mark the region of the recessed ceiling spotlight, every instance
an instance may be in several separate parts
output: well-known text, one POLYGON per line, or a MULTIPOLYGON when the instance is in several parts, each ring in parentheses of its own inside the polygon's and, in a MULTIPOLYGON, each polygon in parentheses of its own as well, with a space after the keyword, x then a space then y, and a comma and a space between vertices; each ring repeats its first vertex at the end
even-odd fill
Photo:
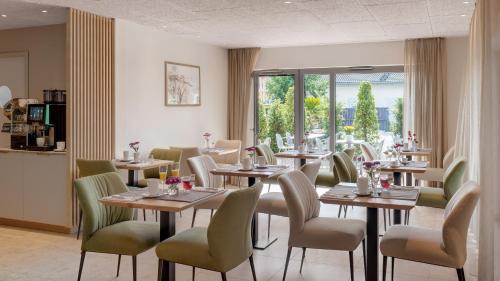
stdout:
POLYGON ((2 14, 1 17, 6 18, 8 16, 6 14, 2 14))
POLYGON ((470 4, 472 2, 468 1, 464 1, 463 4, 470 4))
POLYGON ((466 17, 466 15, 464 14, 459 15, 462 17, 466 17))
POLYGON ((47 13, 49 11, 45 10, 40 11, 43 13, 47 13))
POLYGON ((282 3, 287 4, 291 4, 293 2, 289 1, 285 1, 282 3))

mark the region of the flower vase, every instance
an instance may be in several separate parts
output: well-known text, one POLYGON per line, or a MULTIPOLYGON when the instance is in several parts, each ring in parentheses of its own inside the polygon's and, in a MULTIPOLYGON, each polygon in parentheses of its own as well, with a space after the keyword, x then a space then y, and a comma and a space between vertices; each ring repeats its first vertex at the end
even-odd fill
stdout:
POLYGON ((347 143, 352 143, 353 141, 353 135, 349 134, 345 136, 345 139, 347 143))
POLYGON ((415 152, 417 151, 417 145, 415 141, 413 139, 412 144, 412 151, 415 152))
POLYGON ((135 162, 139 162, 140 160, 140 153, 137 151, 133 153, 134 161, 135 162))
POLYGON ((209 149, 210 148, 209 139, 205 139, 205 145, 206 149, 209 149))
POLYGON ((169 196, 173 196, 178 195, 179 191, 177 184, 173 185, 169 185, 167 189, 167 193, 169 196))

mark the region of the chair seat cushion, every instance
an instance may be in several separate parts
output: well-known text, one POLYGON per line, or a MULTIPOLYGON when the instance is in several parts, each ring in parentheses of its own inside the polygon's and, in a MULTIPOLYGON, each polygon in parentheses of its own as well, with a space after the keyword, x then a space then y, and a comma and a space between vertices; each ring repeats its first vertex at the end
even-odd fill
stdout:
POLYGON ((196 209, 218 209, 229 193, 226 189, 226 192, 217 196, 210 198, 204 202, 195 206, 196 209))
POLYGON ((156 253, 159 259, 186 265, 193 266, 210 270, 222 272, 225 272, 221 266, 217 265, 214 259, 210 256, 207 235, 207 228, 195 227, 175 235, 159 244, 156 248, 156 253))
POLYGON ((414 178, 418 180, 441 182, 442 182, 444 177, 444 169, 440 168, 427 168, 425 172, 423 173, 417 173, 413 174, 414 178))
POLYGON ((442 188, 427 187, 422 187, 420 189, 419 188, 420 192, 417 202, 417 206, 424 206, 444 209, 446 207, 447 203, 447 202, 444 191, 442 188))
POLYGON ((315 184, 317 185, 333 187, 339 183, 338 179, 335 177, 333 172, 326 170, 320 170, 318 173, 315 184))
POLYGON ((82 250, 86 251, 103 253, 118 254, 134 256, 139 254, 153 247, 160 242, 160 227, 158 223, 151 222, 125 221, 105 227, 99 230, 92 235, 89 240, 82 244, 82 250))
POLYGON ((343 219, 322 217, 318 217, 310 220, 305 223, 302 233, 293 240, 295 241, 289 240, 289 246, 296 247, 301 247, 333 250, 352 251, 356 249, 365 236, 365 222, 361 220, 343 219))
POLYGON ((288 210, 286 202, 284 196, 281 192, 269 192, 260 196, 258 203, 257 202, 256 212, 261 213, 265 213, 284 217, 288 217, 288 210))
POLYGON ((442 236, 442 232, 438 230, 409 226, 397 225, 390 227, 383 237, 380 244, 380 250, 383 255, 403 259, 456 268, 462 268, 464 264, 458 264, 443 250, 442 236))

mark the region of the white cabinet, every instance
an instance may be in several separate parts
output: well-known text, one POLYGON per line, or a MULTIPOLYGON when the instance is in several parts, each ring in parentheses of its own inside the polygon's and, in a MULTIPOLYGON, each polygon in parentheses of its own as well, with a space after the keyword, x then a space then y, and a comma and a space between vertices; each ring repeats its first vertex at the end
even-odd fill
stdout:
POLYGON ((24 161, 22 155, 15 153, 9 153, 5 152, 0 154, 0 217, 11 219, 23 219, 23 165, 24 161))
POLYGON ((24 156, 24 191, 23 195, 24 201, 24 220, 55 225, 67 225, 69 216, 68 211, 68 190, 66 189, 67 169, 66 157, 64 155, 46 154, 48 153, 30 154, 26 153, 24 156))
POLYGON ((71 217, 70 212, 71 192, 67 185, 67 159, 65 154, 38 152, 14 151, 4 152, 0 151, 0 218, 10 219, 66 227, 70 227, 70 221, 71 217))

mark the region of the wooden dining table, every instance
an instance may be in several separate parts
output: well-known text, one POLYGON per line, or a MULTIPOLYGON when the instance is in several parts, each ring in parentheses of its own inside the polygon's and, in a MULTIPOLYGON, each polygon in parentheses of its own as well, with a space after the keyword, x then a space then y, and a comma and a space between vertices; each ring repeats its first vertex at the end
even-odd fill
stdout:
POLYGON ((329 157, 333 154, 331 151, 327 151, 307 152, 300 152, 297 150, 288 150, 290 151, 279 152, 274 154, 275 157, 280 158, 300 159, 300 166, 301 166, 305 165, 307 160, 311 160, 322 159, 329 157))
POLYGON ((153 159, 152 160, 148 159, 143 161, 137 162, 130 161, 114 160, 113 163, 117 169, 128 170, 128 179, 127 184, 128 186, 137 187, 140 185, 138 183, 139 179, 139 171, 144 170, 161 167, 162 166, 166 166, 170 165, 174 163, 174 161, 153 159))
MULTIPOLYGON (((251 187, 255 184, 257 180, 261 180, 266 178, 273 177, 277 176, 290 170, 289 166, 281 165, 269 165, 267 169, 254 168, 250 170, 245 170, 241 169, 239 165, 226 165, 210 171, 214 175, 240 177, 244 177, 248 178, 248 186, 251 187)), ((259 240, 259 231, 258 214, 254 213, 252 221, 252 243, 254 248, 260 250, 264 250, 276 241, 277 241, 277 238, 272 238, 265 240, 259 240)))
POLYGON ((238 149, 231 149, 214 147, 212 148, 207 148, 201 149, 201 152, 204 154, 211 155, 224 156, 222 155, 232 154, 238 152, 238 149))
POLYGON ((400 186, 401 184, 401 177, 402 173, 406 173, 406 182, 411 184, 412 180, 412 174, 415 173, 424 173, 427 169, 427 163, 424 167, 423 163, 425 163, 421 161, 418 162, 422 162, 422 164, 417 167, 412 165, 411 163, 417 163, 415 162, 409 161, 407 165, 400 164, 397 166, 392 166, 387 162, 389 161, 379 161, 382 163, 381 168, 381 172, 388 172, 393 173, 394 183, 394 185, 400 186))
MULTIPOLYGON (((160 212, 160 242, 175 235, 176 231, 175 216, 176 213, 200 204, 213 197, 221 195, 228 190, 220 190, 211 192, 210 195, 194 202, 189 202, 173 201, 157 199, 148 199, 128 200, 118 199, 110 197, 103 198, 99 200, 102 204, 112 206, 136 209, 146 209, 155 210, 160 212)), ((162 266, 162 281, 175 281, 175 263, 167 262, 167 266, 162 266)))
MULTIPOLYGON (((378 271, 379 267, 378 263, 379 247, 379 222, 378 209, 393 209, 394 211, 393 220, 394 224, 401 224, 401 210, 409 211, 416 206, 416 200, 389 199, 378 197, 373 197, 369 196, 363 197, 358 197, 347 199, 344 198, 331 196, 327 192, 320 197, 320 201, 325 204, 345 205, 366 207, 367 211, 366 227, 367 243, 367 264, 366 281, 377 281, 379 276, 378 271)), ((331 189, 340 188, 347 188, 349 185, 352 189, 352 185, 340 183, 340 184, 331 189)))

